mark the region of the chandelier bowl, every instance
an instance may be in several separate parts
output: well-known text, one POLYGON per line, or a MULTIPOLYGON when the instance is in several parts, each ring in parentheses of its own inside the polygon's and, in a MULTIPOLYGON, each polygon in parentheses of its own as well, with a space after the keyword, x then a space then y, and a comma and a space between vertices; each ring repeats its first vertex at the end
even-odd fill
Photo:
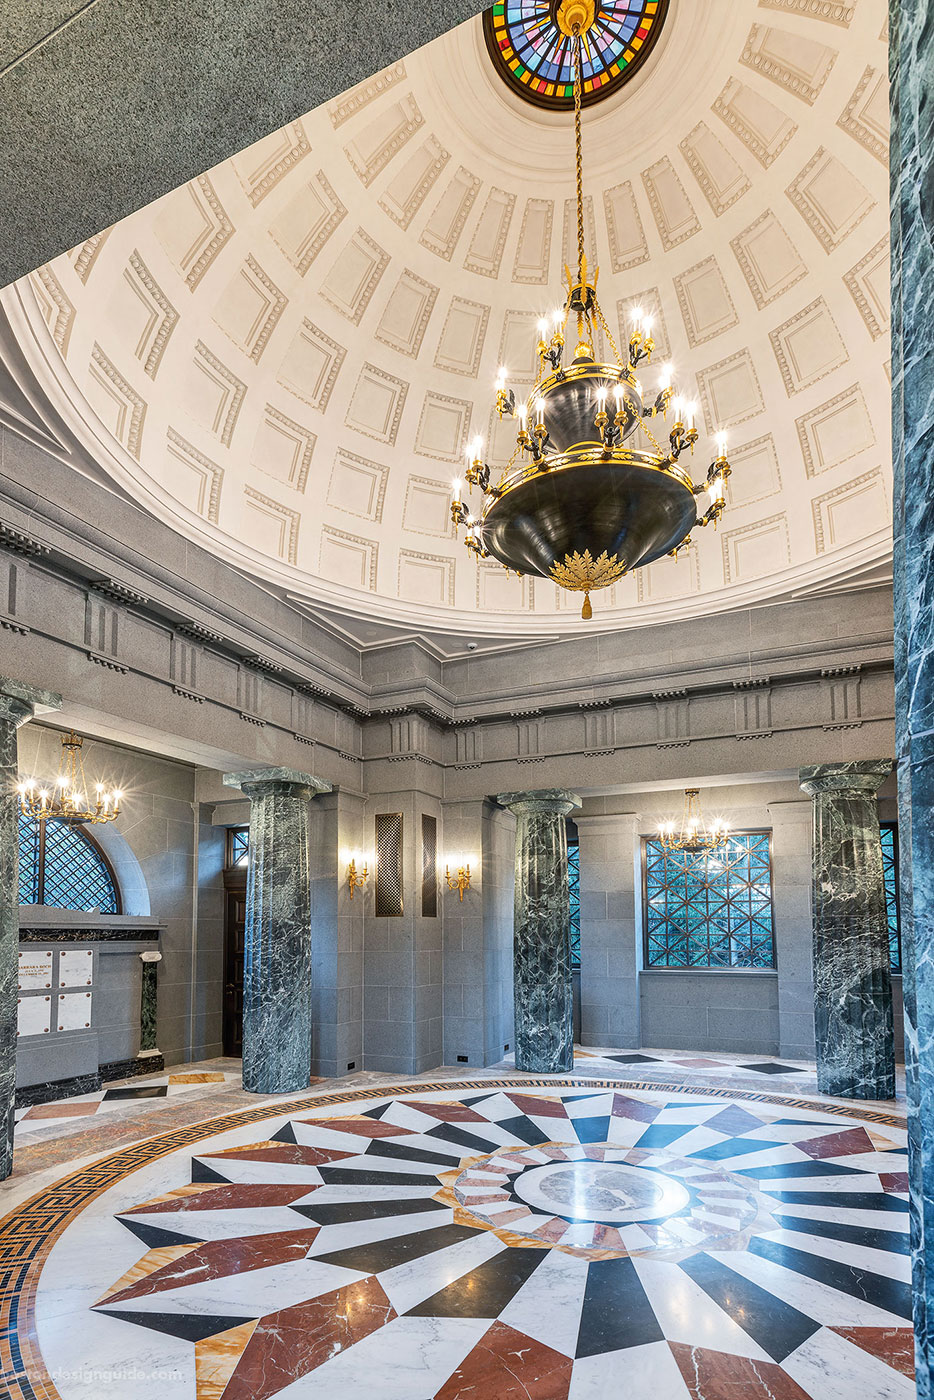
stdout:
POLYGON ((502 483, 503 494, 487 504, 483 517, 484 538, 491 554, 513 570, 549 578, 553 565, 563 563, 567 555, 589 551, 595 557, 604 551, 626 571, 667 554, 683 542, 697 518, 696 500, 686 475, 676 468, 661 469, 651 453, 619 448, 609 457, 600 446, 548 459, 546 468, 526 467, 502 483))
POLYGON ((619 365, 579 359, 565 370, 551 376, 542 383, 539 394, 545 399, 544 419, 547 425, 550 449, 560 454, 585 446, 603 447, 595 419, 598 406, 596 394, 599 388, 606 389, 612 403, 616 385, 622 386, 624 393, 625 426, 620 422, 621 436, 626 437, 634 430, 643 412, 642 398, 632 377, 627 377, 619 365))

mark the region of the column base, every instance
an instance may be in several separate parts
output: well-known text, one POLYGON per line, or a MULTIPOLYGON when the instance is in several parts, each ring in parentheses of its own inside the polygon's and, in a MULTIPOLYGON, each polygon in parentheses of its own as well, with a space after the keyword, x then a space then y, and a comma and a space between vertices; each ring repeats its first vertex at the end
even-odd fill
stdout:
POLYGON ((564 1055, 553 1057, 530 1055, 522 1055, 517 1051, 515 1058, 515 1066, 517 1071, 536 1074, 565 1074, 572 1073, 574 1067, 573 1050, 569 1056, 564 1055))

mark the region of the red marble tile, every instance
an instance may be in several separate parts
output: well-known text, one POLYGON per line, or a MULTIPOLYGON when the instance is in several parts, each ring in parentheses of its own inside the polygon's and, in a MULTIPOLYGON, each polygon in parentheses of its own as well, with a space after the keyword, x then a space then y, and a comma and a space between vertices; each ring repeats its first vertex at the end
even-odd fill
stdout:
POLYGON ((494 1193, 479 1195, 465 1195, 461 1203, 466 1206, 474 1206, 481 1207, 503 1201, 509 1197, 503 1191, 494 1193))
POLYGON ((900 1173, 880 1173, 879 1178, 883 1191, 890 1193, 907 1193, 909 1189, 908 1172, 900 1173))
POLYGON ((554 1218, 530 1233, 532 1237, 538 1238, 555 1244, 560 1240, 570 1227, 567 1221, 554 1218))
POLYGON ((412 1130, 376 1119, 347 1117, 331 1119, 301 1119, 296 1121, 312 1127, 324 1128, 339 1132, 348 1133, 370 1138, 393 1137, 410 1134, 412 1130))
POLYGON ((435 1394, 434 1400, 565 1400, 569 1392, 573 1360, 497 1320, 490 1328, 444 1385, 435 1394))
POLYGON ((227 1149, 212 1155, 212 1157, 245 1161, 255 1161, 278 1162, 295 1165, 322 1165, 359 1155, 351 1151, 319 1148, 287 1143, 275 1143, 267 1145, 247 1148, 227 1149))
POLYGON ((435 1103, 419 1100, 413 1100, 408 1106, 431 1117, 443 1122, 477 1122, 488 1123, 487 1119, 473 1109, 456 1101, 435 1103))
POLYGON ((604 1161, 606 1148, 602 1145, 588 1144, 583 1147, 585 1158, 597 1161, 604 1161))
POLYGON ((594 1225, 593 1244, 595 1248, 621 1250, 624 1246, 618 1228, 605 1224, 594 1225))
POLYGON ((463 1176, 458 1179, 458 1186, 463 1189, 470 1187, 489 1187, 498 1188, 502 1179, 494 1181, 480 1177, 463 1176))
POLYGON ((614 1093, 611 1115, 648 1123, 653 1122, 661 1110, 661 1105, 644 1102, 619 1093, 614 1093))
POLYGON ((377 1279, 371 1275, 358 1282, 267 1315, 261 1318, 223 1392, 224 1400, 266 1400, 354 1344, 394 1319, 397 1315, 377 1279))
POLYGON ((95 1114, 100 1107, 100 1100, 91 1102, 56 1102, 30 1107, 20 1121, 63 1118, 68 1117, 81 1117, 95 1114))
POLYGON ((537 1117, 550 1117, 566 1119, 567 1115, 565 1107, 560 1101, 547 1099, 519 1093, 507 1093, 506 1097, 512 1101, 520 1112, 537 1117))
POLYGON ((318 1226, 306 1229, 204 1243, 104 1300, 108 1305, 150 1295, 174 1288, 238 1274, 304 1258, 318 1232, 318 1226))
POLYGON ((155 1213, 169 1213, 214 1210, 260 1208, 274 1206, 286 1206, 316 1188, 306 1183, 273 1184, 269 1183, 246 1183, 242 1184, 221 1184, 196 1193, 169 1197, 142 1204, 120 1214, 128 1216, 155 1213))
POLYGON ((914 1334, 912 1328, 853 1327, 834 1327, 829 1329, 863 1350, 881 1360, 910 1379, 914 1379, 915 1374, 914 1357, 914 1334))
POLYGON ((839 1132, 798 1142, 793 1145, 813 1159, 823 1159, 875 1151, 873 1143, 865 1129, 860 1126, 839 1132))
POLYGON ((692 1400, 811 1400, 810 1396, 777 1364, 677 1343, 668 1343, 692 1400))

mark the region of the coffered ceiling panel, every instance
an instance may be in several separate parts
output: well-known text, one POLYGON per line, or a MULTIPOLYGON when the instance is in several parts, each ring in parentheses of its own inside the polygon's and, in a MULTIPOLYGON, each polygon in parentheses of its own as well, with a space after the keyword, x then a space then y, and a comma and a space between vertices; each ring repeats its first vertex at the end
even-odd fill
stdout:
MULTIPOLYGON (((607 321, 625 342, 636 305, 655 316, 656 363, 672 360, 679 388, 697 399, 704 432, 728 430, 734 472, 721 531, 696 531, 691 551, 594 596, 594 621, 581 624, 575 602, 544 580, 518 579, 468 556, 449 525, 449 486, 471 437, 482 433, 491 465, 508 460, 514 432, 491 411, 498 365, 521 387, 534 378, 536 321, 560 301, 563 267, 574 245, 574 148, 569 114, 540 110, 515 96, 491 68, 479 20, 469 22, 54 261, 2 294, 28 360, 96 466, 158 516, 237 566, 319 610, 413 629, 518 636, 631 625, 787 596, 877 568, 890 552, 889 357, 885 0, 699 0, 675 4, 651 58, 627 86, 584 112, 585 237, 607 321)), ((702 476, 707 462, 703 433, 692 466, 702 476)), ((641 375, 654 392, 654 364, 641 375)))

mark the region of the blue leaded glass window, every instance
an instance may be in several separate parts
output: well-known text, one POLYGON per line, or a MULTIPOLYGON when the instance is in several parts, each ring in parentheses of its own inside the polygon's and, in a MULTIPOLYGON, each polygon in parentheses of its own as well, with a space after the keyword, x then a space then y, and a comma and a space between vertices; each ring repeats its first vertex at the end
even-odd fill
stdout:
POLYGON ((580 912, 580 885, 579 846, 575 844, 568 847, 568 878, 570 901, 570 920, 571 962, 572 968, 579 968, 581 955, 580 912))
POLYGON ((880 825, 888 934, 891 971, 898 972, 902 971, 898 887, 898 835, 896 823, 884 823, 880 825))
POLYGON ((230 828, 229 866, 244 866, 248 863, 249 849, 249 828, 230 828))
POLYGON ((661 968, 773 968, 774 952, 771 883, 770 836, 769 832, 739 832, 731 835, 725 851, 712 854, 668 853, 657 839, 644 840, 646 966, 661 968))
POLYGON ((38 823, 21 816, 19 822, 19 903, 40 904, 61 909, 109 914, 120 913, 120 904, 117 886, 107 861, 94 841, 81 827, 53 820, 38 823))

